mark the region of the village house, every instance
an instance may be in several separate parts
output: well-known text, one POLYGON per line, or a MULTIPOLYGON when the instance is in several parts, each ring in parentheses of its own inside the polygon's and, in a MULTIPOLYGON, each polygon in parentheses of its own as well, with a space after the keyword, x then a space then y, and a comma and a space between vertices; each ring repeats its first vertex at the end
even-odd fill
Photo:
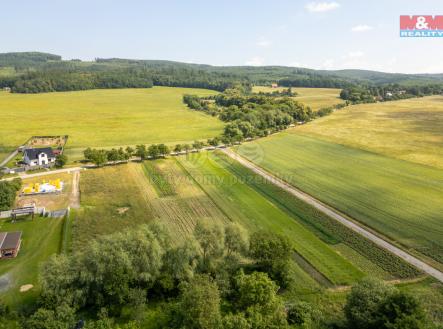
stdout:
POLYGON ((0 232, 0 259, 7 258, 15 258, 17 255, 20 249, 22 232, 0 232))
POLYGON ((272 83, 271 86, 271 88, 278 88, 278 84, 276 83, 272 83))
POLYGON ((51 147, 47 147, 45 148, 29 148, 24 150, 24 162, 29 166, 51 166, 55 163, 56 157, 51 147))

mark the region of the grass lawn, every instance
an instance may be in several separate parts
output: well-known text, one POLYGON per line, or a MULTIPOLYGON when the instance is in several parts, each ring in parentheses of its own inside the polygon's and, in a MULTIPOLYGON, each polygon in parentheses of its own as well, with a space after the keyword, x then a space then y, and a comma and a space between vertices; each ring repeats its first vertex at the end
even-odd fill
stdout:
POLYGON ((364 276, 363 273, 302 225, 293 218, 247 184, 247 179, 258 179, 254 176, 246 177, 238 177, 231 169, 232 164, 220 154, 202 152, 202 153, 179 158, 180 163, 199 184, 202 188, 228 216, 231 220, 239 222, 251 232, 262 229, 287 235, 290 239, 296 251, 334 284, 348 284, 354 282, 364 276))
POLYGON ((222 122, 203 113, 190 110, 182 102, 182 95, 188 93, 202 95, 210 95, 216 93, 210 90, 166 87, 153 87, 155 88, 140 89, 92 90, 85 91, 36 94, 22 94, 0 93, 0 149, 16 147, 26 141, 31 135, 41 135, 43 126, 45 135, 69 135, 66 153, 71 160, 78 159, 82 156, 81 152, 87 147, 113 147, 139 144, 192 142, 197 139, 205 139, 220 134, 223 126, 222 122))
MULTIPOLYGON (((299 94, 294 98, 294 99, 309 106, 314 110, 339 104, 344 102, 339 96, 342 89, 328 88, 295 88, 295 87, 291 89, 299 94)), ((281 87, 275 88, 260 86, 256 86, 252 88, 254 92, 271 92, 273 91, 287 89, 286 87, 281 87)))
POLYGON ((294 130, 330 141, 383 154, 388 156, 435 167, 443 169, 443 96, 428 97, 381 103, 355 105, 347 107, 330 115, 301 126, 294 130))
POLYGON ((35 220, 21 220, 13 223, 8 220, 0 220, 0 231, 6 232, 17 231, 22 231, 22 240, 21 249, 17 257, 13 259, 6 259, 0 260, 0 277, 5 276, 11 281, 5 290, 0 290, 0 299, 9 305, 13 307, 34 302, 39 290, 38 276, 39 266, 52 255, 59 252, 61 244, 62 230, 64 219, 35 217, 35 220), (26 292, 19 292, 20 287, 31 283, 34 287, 30 290, 26 292))
POLYGON ((297 187, 404 245, 438 261, 443 264, 443 230, 441 213, 443 213, 443 171, 433 168, 391 158, 294 133, 283 133, 240 146, 238 152, 297 187))

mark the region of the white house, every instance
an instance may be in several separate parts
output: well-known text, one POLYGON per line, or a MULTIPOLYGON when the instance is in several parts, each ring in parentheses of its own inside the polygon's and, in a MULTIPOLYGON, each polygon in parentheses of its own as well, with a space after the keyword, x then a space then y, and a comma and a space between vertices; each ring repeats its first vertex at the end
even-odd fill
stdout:
POLYGON ((50 166, 54 164, 56 158, 51 148, 49 147, 45 147, 47 148, 33 148, 25 149, 24 152, 24 162, 29 166, 50 166))

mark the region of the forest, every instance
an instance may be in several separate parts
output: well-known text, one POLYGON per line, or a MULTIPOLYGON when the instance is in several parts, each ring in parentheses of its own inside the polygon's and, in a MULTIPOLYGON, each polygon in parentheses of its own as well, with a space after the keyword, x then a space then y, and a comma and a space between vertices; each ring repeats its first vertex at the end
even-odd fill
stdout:
POLYGON ((406 90, 407 95, 424 95, 440 93, 442 89, 443 79, 440 75, 417 75, 395 74, 358 70, 326 71, 280 66, 253 67, 249 66, 215 66, 156 60, 138 60, 111 58, 109 59, 97 58, 93 61, 64 60, 58 55, 34 52, 8 53, 0 54, 0 68, 12 69, 14 74, 0 76, 0 88, 9 87, 13 93, 32 93, 94 89, 125 88, 148 88, 154 86, 161 86, 203 88, 220 91, 230 88, 239 83, 245 86, 278 84, 285 87, 340 88, 350 91, 343 94, 343 98, 356 102, 368 102, 367 93, 375 97, 384 95, 383 90, 406 90), (356 88, 366 92, 356 92, 356 88))

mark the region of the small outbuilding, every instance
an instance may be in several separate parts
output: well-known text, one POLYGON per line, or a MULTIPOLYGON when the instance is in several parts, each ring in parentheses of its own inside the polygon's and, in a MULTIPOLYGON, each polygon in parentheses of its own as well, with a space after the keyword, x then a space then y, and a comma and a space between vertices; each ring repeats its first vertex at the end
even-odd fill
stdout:
POLYGON ((15 258, 17 255, 20 249, 22 232, 0 232, 0 259, 9 258, 15 258))
POLYGON ((29 166, 45 166, 45 167, 54 165, 55 163, 56 157, 51 147, 46 147, 44 148, 28 148, 24 150, 24 162, 29 166))

